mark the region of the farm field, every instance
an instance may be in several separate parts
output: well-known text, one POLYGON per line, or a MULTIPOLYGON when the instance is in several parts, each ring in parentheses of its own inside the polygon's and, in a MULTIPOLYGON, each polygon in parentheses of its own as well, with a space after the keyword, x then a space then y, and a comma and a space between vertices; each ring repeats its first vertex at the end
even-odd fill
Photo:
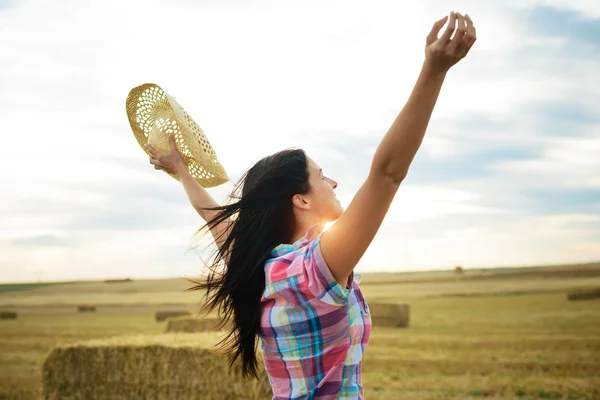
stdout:
MULTIPOLYGON (((461 277, 449 272, 364 274, 361 286, 368 302, 399 302, 411 304, 410 328, 386 328, 375 326, 364 357, 363 376, 366 399, 600 399, 600 299, 584 301, 567 301, 566 293, 578 289, 600 287, 600 264, 585 265, 468 271, 461 277)), ((198 310, 201 300, 199 293, 182 291, 190 285, 182 280, 149 280, 118 284, 87 282, 44 285, 0 285, 0 311, 17 311, 17 320, 0 320, 0 399, 39 399, 41 380, 41 365, 49 351, 56 344, 124 335, 161 334, 166 323, 154 321, 154 311, 173 309, 198 310), (76 306, 82 304, 97 305, 96 313, 77 313, 76 306)))

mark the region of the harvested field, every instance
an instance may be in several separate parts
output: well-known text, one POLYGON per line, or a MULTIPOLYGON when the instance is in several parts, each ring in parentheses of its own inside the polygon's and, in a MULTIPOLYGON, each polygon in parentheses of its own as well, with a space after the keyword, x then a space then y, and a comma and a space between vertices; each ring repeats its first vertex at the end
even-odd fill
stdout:
MULTIPOLYGON (((523 399, 600 399, 600 308, 597 301, 566 301, 567 294, 579 289, 600 288, 600 275, 595 275, 591 266, 584 268, 575 265, 576 271, 549 269, 517 271, 510 280, 511 269, 494 272, 479 272, 480 278, 468 280, 455 277, 453 271, 365 275, 361 287, 369 305, 380 303, 410 304, 410 327, 401 329, 385 326, 375 321, 370 343, 366 349, 363 367, 364 396, 369 400, 421 399, 523 399)), ((136 281, 126 285, 108 285, 103 282, 46 285, 27 290, 0 292, 0 309, 18 312, 18 320, 0 320, 0 400, 36 400, 40 398, 42 380, 41 367, 51 348, 83 341, 126 335, 162 335, 166 326, 155 323, 155 311, 180 310, 197 311, 202 300, 198 293, 181 292, 188 286, 178 280, 136 281), (78 314, 72 311, 79 304, 96 304, 103 312, 78 314), (185 299, 176 306, 164 304, 185 299), (8 306, 16 302, 20 307, 8 306)), ((165 338, 177 338, 180 334, 163 334, 165 338)), ((465 268, 465 275, 474 275, 473 271, 465 268)))

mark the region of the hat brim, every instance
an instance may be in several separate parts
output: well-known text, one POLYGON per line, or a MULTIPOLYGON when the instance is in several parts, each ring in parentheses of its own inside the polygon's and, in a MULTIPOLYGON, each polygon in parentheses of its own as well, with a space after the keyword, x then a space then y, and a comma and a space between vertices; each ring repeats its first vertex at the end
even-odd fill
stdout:
MULTIPOLYGON (((156 84, 146 83, 131 90, 127 96, 126 109, 131 128, 138 143, 144 152, 150 157, 150 153, 144 145, 149 144, 162 154, 170 152, 169 134, 174 134, 176 144, 183 157, 189 171, 196 181, 206 188, 214 187, 228 182, 229 178, 225 170, 218 160, 216 153, 202 130, 177 101, 156 84)), ((174 178, 178 179, 173 174, 169 174, 174 178)))

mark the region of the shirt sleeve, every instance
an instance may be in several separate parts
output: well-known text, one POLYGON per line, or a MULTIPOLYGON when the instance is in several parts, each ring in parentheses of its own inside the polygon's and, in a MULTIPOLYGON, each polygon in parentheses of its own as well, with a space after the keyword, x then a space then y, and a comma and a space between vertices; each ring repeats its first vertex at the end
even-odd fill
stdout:
POLYGON ((306 287, 311 294, 326 303, 335 306, 342 306, 346 304, 348 297, 353 278, 353 273, 349 276, 346 288, 336 281, 331 272, 323 257, 320 246, 321 235, 318 235, 313 241, 309 242, 303 255, 303 272, 306 287))

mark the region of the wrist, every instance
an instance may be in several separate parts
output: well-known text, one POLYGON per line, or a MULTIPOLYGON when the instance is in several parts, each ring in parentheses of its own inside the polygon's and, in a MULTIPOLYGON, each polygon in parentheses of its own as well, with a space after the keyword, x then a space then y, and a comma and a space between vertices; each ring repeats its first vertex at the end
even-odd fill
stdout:
POLYGON ((181 181, 181 179, 190 178, 194 179, 186 166, 182 166, 182 167, 176 170, 176 174, 181 181))
POLYGON ((421 74, 423 77, 435 79, 444 79, 449 69, 443 67, 437 66, 426 58, 422 66, 421 74))

